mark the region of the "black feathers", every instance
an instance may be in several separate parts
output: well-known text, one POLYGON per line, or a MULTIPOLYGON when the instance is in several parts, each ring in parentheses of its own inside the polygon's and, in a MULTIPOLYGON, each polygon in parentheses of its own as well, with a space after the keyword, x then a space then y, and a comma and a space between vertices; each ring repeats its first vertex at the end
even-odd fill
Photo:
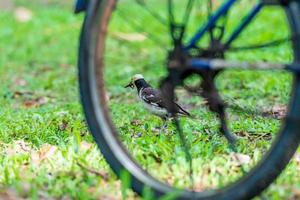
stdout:
MULTIPOLYGON (((164 101, 161 93, 160 90, 159 90, 152 88, 149 86, 150 87, 142 88, 139 91, 138 89, 139 95, 139 96, 145 103, 149 104, 155 108, 156 107, 159 109, 166 109, 166 104, 164 101)), ((173 102, 175 105, 178 114, 184 115, 186 116, 190 116, 190 114, 180 106, 177 103, 173 102)))
MULTIPOLYGON (((147 109, 154 114, 159 116, 163 118, 166 118, 170 116, 166 108, 167 107, 166 103, 163 98, 161 91, 153 88, 145 81, 144 77, 140 74, 135 74, 132 78, 130 83, 126 86, 124 87, 136 87, 137 89, 138 95, 140 99, 144 104, 147 109)), ((176 109, 177 114, 186 116, 190 116, 189 112, 183 109, 181 106, 174 102, 172 102, 174 106, 176 109)))

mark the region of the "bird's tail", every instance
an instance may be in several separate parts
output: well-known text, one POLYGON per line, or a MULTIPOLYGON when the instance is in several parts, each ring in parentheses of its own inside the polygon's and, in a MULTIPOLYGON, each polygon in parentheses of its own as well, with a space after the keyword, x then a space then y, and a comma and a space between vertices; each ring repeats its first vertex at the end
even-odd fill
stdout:
POLYGON ((176 103, 176 105, 178 109, 178 114, 185 116, 191 117, 191 114, 176 103))

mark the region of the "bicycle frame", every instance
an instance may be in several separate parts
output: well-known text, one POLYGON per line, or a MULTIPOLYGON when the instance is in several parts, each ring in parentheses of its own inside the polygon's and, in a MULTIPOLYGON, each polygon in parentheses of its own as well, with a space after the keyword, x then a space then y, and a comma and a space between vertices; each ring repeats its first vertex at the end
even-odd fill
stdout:
MULTIPOLYGON (((290 64, 266 63, 261 62, 259 63, 235 62, 233 62, 217 59, 206 60, 199 58, 194 58, 189 61, 188 65, 189 69, 195 70, 212 69, 236 68, 247 69, 283 69, 299 73, 300 71, 300 67, 296 63, 290 64)), ((184 50, 187 51, 195 47, 198 41, 200 41, 207 31, 214 27, 218 20, 227 13, 238 0, 227 0, 210 18, 207 23, 202 26, 194 35, 184 47, 184 50)), ((229 48, 232 43, 250 23, 259 12, 265 5, 277 5, 281 3, 287 3, 287 1, 271 0, 262 0, 258 2, 244 18, 241 23, 237 26, 231 35, 224 44, 224 49, 229 48)))
POLYGON ((77 14, 81 12, 86 11, 88 5, 88 1, 90 0, 76 0, 74 8, 74 12, 77 14))
MULTIPOLYGON (((199 29, 185 47, 185 50, 188 50, 196 46, 196 43, 200 40, 201 40, 205 33, 215 26, 216 22, 229 11, 232 6, 239 0, 227 0, 216 12, 216 13, 212 15, 206 24, 199 29)), ((259 12, 263 6, 265 4, 261 1, 256 4, 256 5, 250 12, 243 20, 241 23, 235 30, 226 43, 225 42, 226 47, 229 47, 231 43, 235 40, 246 27, 259 12)))
MULTIPOLYGON (((287 70, 300 72, 300 68, 296 64, 292 64, 260 63, 250 63, 242 62, 244 63, 232 62, 228 62, 224 60, 214 59, 208 60, 210 61, 199 58, 193 58, 188 62, 188 67, 193 70, 213 69, 232 68, 236 68, 259 69, 283 69, 287 70)), ((197 42, 201 40, 206 33, 212 28, 213 28, 220 18, 226 14, 234 5, 239 0, 226 0, 223 4, 210 18, 207 23, 200 27, 194 35, 188 42, 184 47, 184 50, 187 51, 191 49, 196 47, 197 42)), ((260 0, 250 11, 242 20, 240 24, 237 26, 224 44, 224 48, 229 48, 234 40, 239 37, 243 30, 246 28, 265 5, 276 5, 286 3, 290 0, 260 0)), ((89 0, 76 0, 74 12, 79 13, 87 10, 89 0)))

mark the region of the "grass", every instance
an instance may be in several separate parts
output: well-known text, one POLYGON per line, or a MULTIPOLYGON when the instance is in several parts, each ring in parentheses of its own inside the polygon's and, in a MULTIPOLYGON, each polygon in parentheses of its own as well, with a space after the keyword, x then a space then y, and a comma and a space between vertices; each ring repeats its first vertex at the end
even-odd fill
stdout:
MULTIPOLYGON (((115 176, 99 152, 86 126, 79 101, 76 63, 79 32, 83 17, 72 15, 71 4, 52 1, 49 3, 16 1, 16 7, 25 6, 32 11, 33 18, 24 24, 14 18, 14 11, 0 12, 0 78, 2 82, 0 89, 0 192, 0 198, 17 195, 22 198, 37 199, 60 198, 83 199, 97 199, 110 198, 121 199, 125 187, 115 176)), ((186 177, 187 167, 174 127, 170 124, 165 134, 160 134, 152 130, 162 122, 155 116, 149 116, 137 101, 135 91, 130 92, 123 87, 134 73, 143 73, 149 82, 155 86, 159 84, 159 78, 166 74, 162 60, 166 57, 165 52, 148 39, 137 41, 137 35, 128 43, 128 37, 137 31, 124 23, 121 16, 116 14, 110 27, 107 46, 106 73, 111 115, 120 133, 120 137, 124 144, 138 161, 155 176, 164 181, 183 187, 189 181, 186 177)), ((195 182, 198 190, 221 186, 241 175, 229 150, 225 139, 218 134, 218 122, 216 116, 208 111, 202 98, 192 96, 179 87, 177 92, 181 103, 195 116, 196 120, 182 118, 183 130, 192 144, 191 153, 194 159, 195 177, 203 177, 195 182)), ((280 108, 288 102, 291 79, 288 73, 274 72, 259 73, 238 71, 229 71, 218 77, 217 84, 225 99, 252 110, 261 110, 268 112, 274 107, 280 108)), ((257 162, 269 146, 279 127, 278 120, 250 115, 230 109, 230 129, 241 138, 237 148, 242 155, 250 157, 250 163, 244 165, 248 169, 257 162)), ((235 45, 267 40, 273 37, 280 38, 288 34, 281 13, 271 8, 260 15, 258 20, 236 41, 235 45), (279 26, 281 31, 274 33, 267 31, 262 35, 257 33, 262 30, 271 30, 275 26, 279 26), (270 22, 266 19, 271 16, 274 20, 270 22)), ((269 199, 297 199, 300 192, 299 159, 298 154, 280 177, 264 194, 269 199)), ((289 62, 292 58, 289 44, 269 50, 225 54, 229 59, 262 60, 267 59, 279 62, 289 62)), ((146 28, 154 28, 160 33, 158 37, 167 47, 166 29, 158 24, 151 21, 149 15, 137 12, 138 7, 134 6, 127 7, 126 2, 118 8, 129 10, 129 16, 139 13, 140 19, 148 23, 146 28)), ((233 28, 241 8, 237 7, 231 14, 233 20, 226 22, 233 28)), ((127 199, 139 199, 134 193, 129 191, 127 199)), ((195 84, 197 78, 191 78, 187 83, 195 84)), ((202 16, 199 12, 193 11, 193 16, 202 16)), ((151 197, 146 191, 143 198, 151 197)), ((193 27, 188 31, 193 32, 193 27)))

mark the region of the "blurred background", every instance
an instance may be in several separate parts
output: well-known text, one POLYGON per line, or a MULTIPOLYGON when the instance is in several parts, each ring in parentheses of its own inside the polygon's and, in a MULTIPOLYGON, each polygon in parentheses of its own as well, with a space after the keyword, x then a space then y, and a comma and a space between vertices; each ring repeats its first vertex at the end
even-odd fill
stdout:
MULTIPOLYGON (((117 199, 121 199, 126 193, 127 199, 141 199, 117 179, 104 160, 88 132, 79 100, 77 77, 77 55, 80 30, 83 19, 83 14, 73 15, 73 1, 45 0, 0 0, 0 138, 0 199, 117 199)), ((265 192, 265 196, 271 199, 300 199, 300 156, 298 152, 285 171, 275 183, 265 192)))

